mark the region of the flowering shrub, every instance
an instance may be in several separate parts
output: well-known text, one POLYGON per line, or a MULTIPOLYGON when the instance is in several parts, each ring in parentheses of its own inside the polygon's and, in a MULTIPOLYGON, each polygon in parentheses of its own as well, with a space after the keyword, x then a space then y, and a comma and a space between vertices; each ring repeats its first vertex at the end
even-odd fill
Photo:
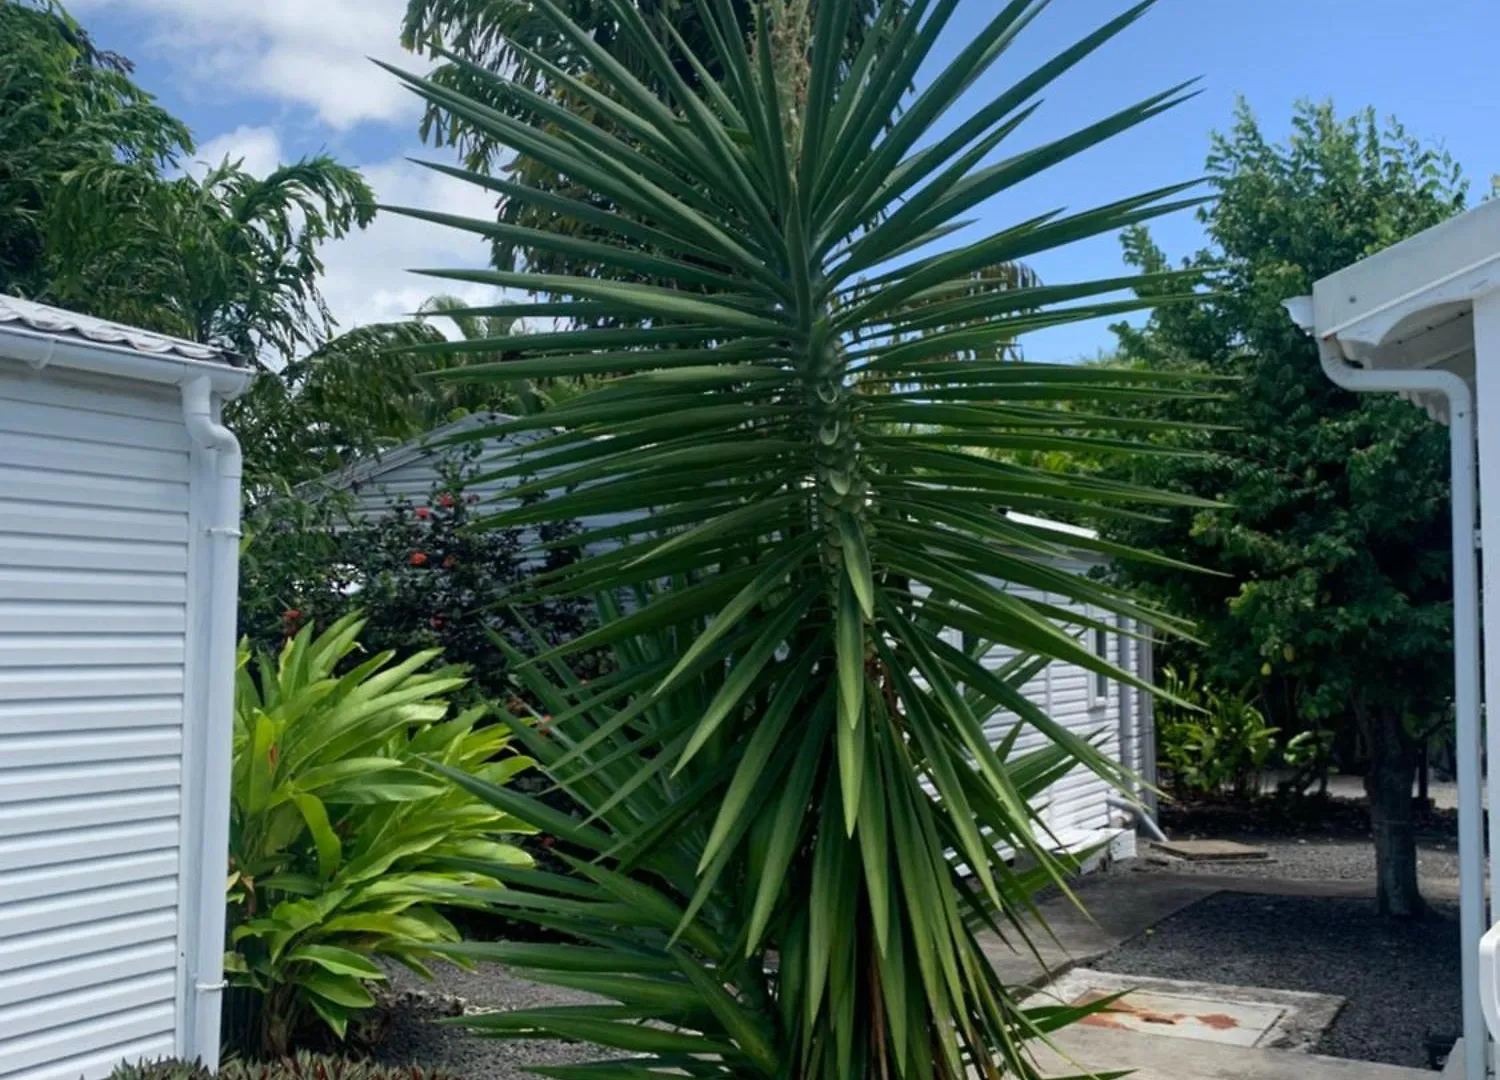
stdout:
MULTIPOLYGON (((490 635, 499 634, 528 653, 536 651, 520 618, 555 645, 582 633, 590 614, 587 602, 568 600, 513 606, 529 575, 565 564, 574 554, 567 549, 526 553, 540 538, 528 531, 471 529, 475 515, 486 510, 478 496, 465 490, 476 470, 472 449, 449 457, 427 498, 394 504, 385 514, 362 517, 352 497, 341 491, 296 489, 253 509, 247 517, 248 541, 243 559, 240 604, 241 632, 257 651, 276 653, 282 641, 310 622, 326 626, 357 608, 367 620, 361 641, 372 652, 393 650, 399 654, 440 647, 447 661, 468 666, 473 697, 501 700, 511 695, 506 662, 490 635)), ((595 659, 585 656, 574 665, 581 675, 593 674, 595 659)), ((565 539, 570 529, 551 529, 541 540, 565 539)))

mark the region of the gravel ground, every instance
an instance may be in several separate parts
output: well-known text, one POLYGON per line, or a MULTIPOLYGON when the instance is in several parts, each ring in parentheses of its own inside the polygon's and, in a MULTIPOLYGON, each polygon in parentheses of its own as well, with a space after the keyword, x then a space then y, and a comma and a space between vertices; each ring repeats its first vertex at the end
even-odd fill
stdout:
MULTIPOLYGON (((430 1008, 415 1004, 396 1010, 375 1055, 379 1060, 392 1064, 416 1064, 454 1074, 464 1080, 518 1080, 535 1077, 528 1067, 596 1061, 613 1055, 611 1051, 589 1045, 536 1041, 514 1041, 479 1037, 436 1021, 447 1011, 434 1002, 430 1008)), ((435 969, 436 981, 429 984, 402 968, 391 967, 392 990, 413 996, 446 995, 462 999, 466 1005, 498 1009, 586 1003, 595 999, 583 993, 526 981, 493 964, 482 964, 472 972, 442 964, 435 969)))
POLYGON ((1349 1002, 1313 1051, 1319 1054, 1422 1068, 1429 1064, 1425 1041, 1429 1035, 1455 1036, 1461 1007, 1459 930, 1456 905, 1435 905, 1429 918, 1415 923, 1393 923, 1377 918, 1369 901, 1265 896, 1225 892, 1206 898, 1088 965, 1098 970, 1135 975, 1336 994, 1349 1002))
MULTIPOLYGON (((1150 845, 1143 845, 1142 857, 1133 862, 1132 868, 1142 872, 1201 873, 1223 876, 1333 881, 1374 881, 1375 861, 1373 842, 1367 838, 1302 840, 1248 835, 1233 835, 1232 840, 1266 850, 1269 857, 1264 860, 1237 862, 1171 860, 1164 863, 1153 858, 1150 845)), ((1456 845, 1444 842, 1423 842, 1418 844, 1418 873, 1423 880, 1456 880, 1459 872, 1456 845)), ((1173 833, 1174 838, 1189 838, 1186 833, 1173 833)))

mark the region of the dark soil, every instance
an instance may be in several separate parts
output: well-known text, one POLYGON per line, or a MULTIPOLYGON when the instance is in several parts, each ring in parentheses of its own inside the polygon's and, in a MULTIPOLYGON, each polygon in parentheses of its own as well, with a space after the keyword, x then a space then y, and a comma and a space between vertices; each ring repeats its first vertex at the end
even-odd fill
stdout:
POLYGON ((1265 896, 1225 892, 1206 898, 1089 964, 1096 969, 1124 974, 1335 994, 1348 1002, 1313 1051, 1318 1054, 1421 1068, 1430 1067, 1428 1042, 1435 1037, 1454 1038, 1461 1023, 1460 941, 1456 905, 1436 904, 1428 918, 1407 923, 1376 917, 1371 902, 1359 900, 1265 896))
MULTIPOLYGON (((1305 796, 1266 795, 1242 801, 1184 797, 1162 802, 1158 821, 1173 838, 1238 836, 1320 838, 1368 838, 1370 834, 1369 810, 1365 801, 1313 795, 1305 796)), ((1441 841, 1457 839, 1456 811, 1418 807, 1415 812, 1419 840, 1441 841)))

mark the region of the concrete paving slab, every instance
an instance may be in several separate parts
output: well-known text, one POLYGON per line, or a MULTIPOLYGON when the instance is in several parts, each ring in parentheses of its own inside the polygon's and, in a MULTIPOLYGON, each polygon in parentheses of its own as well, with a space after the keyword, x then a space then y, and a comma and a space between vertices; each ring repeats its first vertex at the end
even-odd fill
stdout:
MULTIPOLYGON (((1303 881, 1269 878, 1246 878, 1202 872, 1187 873, 1114 871, 1085 878, 1075 888, 1075 894, 1090 914, 1083 913, 1070 897, 1052 896, 1037 905, 1054 936, 1050 937, 1033 922, 1025 924, 1036 948, 1036 956, 1020 943, 981 934, 981 945, 1007 985, 1041 987, 1062 973, 1091 961, 1201 899, 1223 891, 1279 896, 1367 898, 1374 895, 1373 881, 1303 881)), ((1433 1072, 1377 1063, 1323 1057, 1293 1050, 1236 1046, 1075 1025, 1056 1035, 1055 1050, 1037 1048, 1044 1075, 1064 1076, 1132 1070, 1132 1080, 1432 1080, 1433 1072)), ((1431 899, 1456 899, 1457 881, 1423 880, 1424 893, 1431 899)))
MULTIPOLYGON (((1240 877, 1198 872, 1189 873, 1112 871, 1084 877, 1073 890, 1086 913, 1070 897, 1054 895, 1037 904, 1051 935, 1031 918, 1022 923, 1034 951, 1013 931, 1004 940, 992 934, 980 934, 980 945, 1006 985, 1039 987, 1059 974, 1102 955, 1203 898, 1222 891, 1278 896, 1363 898, 1375 896, 1374 882, 1356 880, 1314 881, 1240 877)), ((1457 881, 1423 880, 1423 892, 1430 900, 1457 900, 1457 881)))
POLYGON ((1108 1074, 1130 1070, 1130 1080, 1433 1080, 1433 1072, 1376 1063, 1329 1058, 1286 1050, 1247 1048, 1186 1039, 1173 1039, 1074 1025, 1055 1037, 1055 1049, 1041 1049, 1037 1056, 1042 1075, 1074 1077, 1091 1073, 1108 1074))
POLYGON ((1033 950, 1014 932, 1006 941, 989 934, 980 935, 981 946, 1005 984, 1039 987, 1061 972, 1105 953, 1193 903, 1222 889, 1222 885, 1206 875, 1130 874, 1107 873, 1084 878, 1074 890, 1079 902, 1065 896, 1052 896, 1038 905, 1046 930, 1031 919, 1022 924, 1033 950))
MULTIPOLYGON (((1081 1022, 1085 1025, 1166 1038, 1183 1038, 1246 1047, 1255 1047, 1282 1017, 1285 1010, 1277 1006, 1227 1001, 1208 995, 1203 996, 1136 989, 1116 1001, 1108 1010, 1085 1017, 1081 1022)), ((1105 1000, 1111 996, 1101 991, 1090 991, 1071 999, 1073 1004, 1082 1006, 1105 1000)))
POLYGON ((1051 1002, 1080 1004, 1124 993, 1111 1012, 1087 1018, 1084 1023, 1103 1028, 1164 1037, 1191 1038, 1233 1045, 1308 1051, 1338 1016, 1345 1000, 1337 995, 1173 979, 1151 978, 1076 967, 1031 997, 1027 1003, 1041 1004, 1051 1002))
POLYGON ((1268 858, 1267 850, 1232 841, 1213 839, 1186 839, 1188 840, 1157 841, 1152 844, 1153 849, 1175 857, 1194 862, 1205 861, 1213 862, 1263 860, 1268 858))

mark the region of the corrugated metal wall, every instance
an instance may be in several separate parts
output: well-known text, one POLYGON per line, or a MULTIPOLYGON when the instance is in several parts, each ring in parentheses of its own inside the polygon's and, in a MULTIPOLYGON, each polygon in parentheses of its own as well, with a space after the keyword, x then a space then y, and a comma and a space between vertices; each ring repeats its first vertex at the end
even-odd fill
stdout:
POLYGON ((28 370, 0 363, 0 1080, 95 1080, 122 1059, 172 1054, 180 1009, 178 924, 190 474, 190 449, 176 392, 28 370))
MULTIPOLYGON (((398 459, 393 454, 391 467, 373 470, 373 475, 356 486, 355 504, 358 512, 377 516, 401 499, 415 506, 426 504, 435 484, 440 480, 443 457, 453 453, 454 448, 438 445, 398 459)), ((481 510, 493 513, 511 504, 501 499, 505 492, 516 485, 517 479, 480 480, 464 488, 467 494, 479 496, 482 501, 481 510)), ((496 443, 465 467, 468 474, 481 477, 511 463, 496 443)), ((584 517, 579 524, 586 528, 602 528, 628 520, 626 514, 602 514, 584 517)), ((530 432, 509 437, 517 442, 535 437, 530 432)))

